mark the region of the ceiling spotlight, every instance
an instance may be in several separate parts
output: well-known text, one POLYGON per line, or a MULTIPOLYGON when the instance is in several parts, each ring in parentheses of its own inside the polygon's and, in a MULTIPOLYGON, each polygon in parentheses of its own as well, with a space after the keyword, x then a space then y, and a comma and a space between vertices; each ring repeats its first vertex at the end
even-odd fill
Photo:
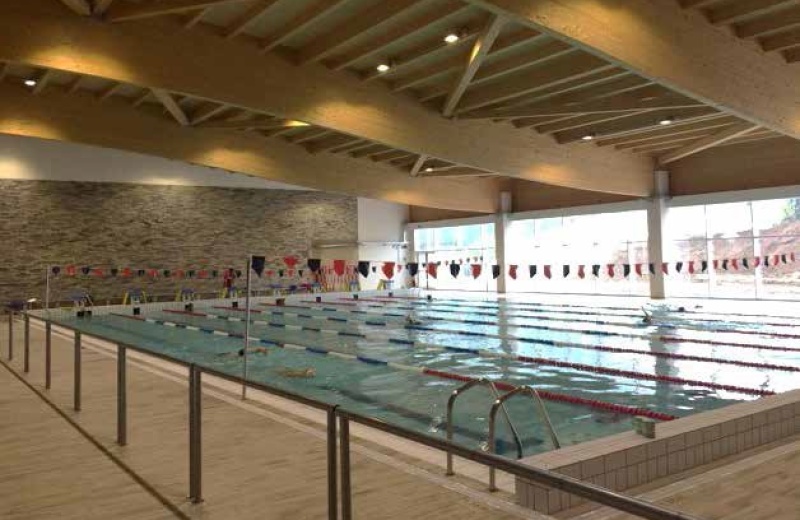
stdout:
POLYGON ((37 81, 33 79, 28 79, 24 81, 24 84, 29 87, 34 87, 37 85, 37 81))
POLYGON ((452 33, 449 33, 444 37, 444 41, 449 44, 456 43, 460 38, 459 34, 458 34, 454 32, 450 32, 452 33))
POLYGON ((660 125, 664 126, 673 124, 675 121, 674 117, 670 116, 663 118, 658 121, 659 125, 660 125))
POLYGON ((589 133, 584 135, 581 137, 581 140, 586 141, 590 141, 595 139, 595 134, 593 133, 589 133))
POLYGON ((433 168, 431 167, 426 167, 424 171, 428 173, 433 172, 433 168))
POLYGON ((383 73, 387 72, 391 68, 389 64, 387 63, 380 63, 382 64, 378 64, 376 68, 378 72, 383 73))

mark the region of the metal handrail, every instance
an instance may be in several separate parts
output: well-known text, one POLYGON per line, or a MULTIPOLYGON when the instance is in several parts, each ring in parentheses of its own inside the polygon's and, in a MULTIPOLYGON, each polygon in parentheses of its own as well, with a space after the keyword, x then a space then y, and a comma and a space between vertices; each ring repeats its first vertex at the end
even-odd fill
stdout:
MULTIPOLYGON (((192 382, 190 386, 190 404, 193 417, 190 423, 190 441, 196 445, 191 447, 190 480, 190 494, 193 501, 201 501, 200 458, 199 444, 201 440, 199 419, 201 386, 199 375, 204 373, 242 385, 326 411, 328 416, 328 480, 329 520, 336 520, 338 516, 336 469, 336 416, 340 422, 340 434, 341 507, 343 520, 352 520, 352 498, 350 472, 349 421, 416 442, 431 448, 444 451, 451 456, 455 455, 548 487, 563 491, 618 510, 652 520, 699 520, 693 516, 673 511, 645 501, 618 493, 565 475, 523 464, 501 456, 467 448, 444 439, 433 437, 329 404, 263 383, 249 381, 208 367, 204 367, 134 345, 126 344, 99 334, 84 334, 80 330, 44 317, 26 313, 30 317, 45 324, 48 337, 52 328, 46 325, 55 325, 76 333, 76 350, 80 350, 80 336, 89 336, 116 344, 119 348, 131 350, 188 368, 192 382)), ((118 386, 118 391, 124 397, 125 387, 118 386)), ((118 356, 118 363, 124 363, 125 356, 118 356)), ((13 328, 13 321, 9 321, 9 328, 13 328)), ((75 391, 80 392, 80 387, 76 385, 75 391)), ((510 393, 500 398, 510 398, 510 393)), ((127 425, 124 420, 117 424, 127 425)), ((47 346, 51 342, 47 336, 47 346)))
MULTIPOLYGON (((505 401, 516 395, 526 395, 532 398, 537 406, 550 435, 553 444, 556 449, 560 449, 561 445, 546 409, 545 405, 537 390, 529 386, 520 386, 500 397, 493 404, 490 411, 489 428, 489 435, 488 442, 490 452, 494 453, 495 447, 496 415, 499 408, 506 409, 505 405, 505 401)), ((496 491, 496 475, 495 468, 490 467, 489 474, 489 479, 490 483, 489 488, 490 491, 496 491)))
MULTIPOLYGON (((453 438, 453 412, 456 399, 466 391, 476 386, 487 386, 496 400, 500 398, 500 394, 494 382, 485 378, 473 380, 467 382, 452 392, 447 402, 446 421, 446 430, 447 440, 452 442, 453 438)), ((518 458, 523 457, 523 447, 518 432, 515 427, 505 406, 503 406, 503 411, 512 433, 518 452, 518 458)), ((446 475, 450 476, 454 475, 452 454, 448 453, 446 475)))

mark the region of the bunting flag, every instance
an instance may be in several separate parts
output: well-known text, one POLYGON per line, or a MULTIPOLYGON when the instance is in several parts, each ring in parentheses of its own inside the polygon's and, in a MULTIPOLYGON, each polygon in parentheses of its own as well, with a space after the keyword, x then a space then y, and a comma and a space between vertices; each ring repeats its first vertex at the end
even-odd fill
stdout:
POLYGON ((655 265, 652 261, 648 265, 648 270, 651 275, 655 275, 656 274, 655 265))
POLYGON ((146 272, 144 269, 138 269, 136 273, 138 277, 142 277, 145 276, 146 272))
POLYGON ((101 268, 96 268, 92 270, 92 275, 98 277, 103 277, 104 275, 104 270, 101 268))
POLYGON ((600 275, 600 267, 602 267, 598 264, 593 264, 591 270, 592 268, 592 275, 596 278, 598 278, 600 275))
POLYGON ((477 279, 481 274, 482 270, 482 265, 480 264, 472 264, 471 266, 473 279, 477 279))
POLYGON ((691 276, 692 275, 695 273, 695 263, 693 260, 689 260, 687 265, 688 267, 688 272, 691 276))
POLYGON ((148 272, 149 277, 153 278, 157 278, 159 274, 157 269, 150 269, 148 272))
POLYGON ((741 263, 744 269, 749 269, 749 267, 748 258, 742 258, 741 261, 741 263))
POLYGON ((53 266, 51 269, 51 271, 52 275, 57 276, 58 276, 61 271, 61 268, 58 266, 53 266))
POLYGON ((531 264, 530 266, 529 264, 529 278, 531 278, 535 277, 538 271, 538 269, 537 265, 535 265, 531 264))
POLYGON ((582 264, 578 266, 578 269, 577 274, 580 279, 584 279, 585 277, 585 265, 582 264))
POLYGON ((91 267, 89 266, 85 266, 81 268, 81 273, 85 276, 89 274, 91 270, 91 267))
POLYGON ((418 273, 419 265, 418 263, 408 263, 406 267, 407 267, 408 270, 411 277, 415 277, 418 273))
POLYGON ((764 267, 770 267, 770 257, 767 255, 763 257, 763 263, 764 267))
POLYGON ((70 265, 66 267, 66 274, 69 276, 75 276, 76 272, 76 268, 74 265, 70 265))
POLYGON ((678 261, 677 263, 676 261, 676 272, 681 273, 682 271, 683 266, 683 262, 682 261, 678 261))
POLYGON ((780 255, 776 254, 774 254, 773 257, 772 266, 777 266, 780 260, 780 255))
POLYGON ((269 270, 267 270, 266 273, 269 278, 273 278, 275 274, 275 271, 271 269, 269 270))
POLYGON ((790 254, 790 260, 793 264, 795 261, 795 253, 793 252, 791 253, 790 254))
POLYGON ((721 265, 722 269, 726 271, 728 270, 728 259, 723 259, 721 265))
POLYGON ((307 265, 311 272, 316 274, 316 273, 320 271, 321 265, 321 259, 308 259, 307 261, 307 265))
POLYGON ((567 278, 569 276, 571 268, 570 265, 565 264, 565 265, 562 266, 562 274, 564 278, 567 278))
POLYGON ((610 279, 615 277, 615 264, 607 264, 607 273, 610 279))
POLYGON ((644 277, 642 269, 643 264, 641 263, 636 263, 634 267, 636 274, 640 277, 644 277))
POLYGON ((701 263, 701 272, 705 273, 708 269, 708 261, 706 260, 702 260, 701 263))
POLYGON ((512 264, 513 265, 509 265, 509 275, 512 279, 516 280, 517 278, 517 273, 518 265, 512 264))
POLYGON ((111 268, 110 271, 110 275, 113 277, 117 277, 119 271, 118 268, 111 268))
POLYGON ((457 277, 460 271, 460 266, 461 265, 454 262, 449 265, 451 275, 455 278, 457 277))
POLYGON ((132 276, 132 272, 130 268, 126 267, 122 269, 122 276, 127 278, 132 276))
POLYGON ((781 261, 783 264, 787 264, 788 263, 787 256, 786 254, 781 254, 781 261))
POLYGON ((761 264, 761 257, 754 257, 753 260, 753 268, 758 268, 761 264))
POLYGON ((551 269, 551 265, 548 264, 543 266, 543 272, 544 276, 548 279, 551 279, 552 275, 551 269))
POLYGON ((662 262, 662 271, 664 275, 668 275, 669 273, 669 266, 667 262, 662 262))
POLYGON ((438 266, 436 263, 430 262, 432 263, 428 263, 426 267, 426 271, 428 275, 435 279, 437 278, 437 270, 438 266))
POLYGON ((334 273, 338 276, 343 276, 345 273, 345 269, 346 265, 345 260, 333 260, 333 269, 334 273))
POLYGON ((295 275, 295 270, 293 269, 289 269, 287 272, 287 276, 292 277, 295 275))
POLYGON ((626 279, 627 278, 629 277, 631 272, 631 268, 630 264, 626 264, 623 264, 623 275, 626 279))
MULTIPOLYGON (((195 278, 196 271, 194 270, 187 270, 186 273, 187 278, 191 278, 189 279, 195 278)), ((237 274, 237 278, 238 277, 241 275, 237 274)), ((240 271, 237 271, 237 273, 240 273, 240 271)))
POLYGON ((266 258, 263 256, 252 256, 250 264, 251 269, 260 277, 261 277, 264 271, 266 264, 266 258))
POLYGON ((493 265, 492 268, 492 275, 493 279, 495 279, 499 278, 500 274, 500 266, 498 265, 493 265))
POLYGON ((240 270, 235 270, 234 274, 236 278, 241 278, 242 276, 242 271, 240 270))
POLYGON ((734 270, 738 270, 738 259, 734 258, 730 260, 730 262, 731 268, 734 270))
POLYGON ((296 265, 298 263, 298 259, 296 256, 292 255, 293 256, 287 256, 283 258, 283 260, 285 264, 288 268, 293 269, 296 265))
POLYGON ((299 269, 298 271, 298 275, 301 277, 303 277, 304 274, 304 270, 303 269, 299 269))
POLYGON ((285 271, 283 269, 279 269, 277 272, 279 277, 282 278, 284 277, 285 271))
POLYGON ((390 280, 393 278, 395 269, 395 262, 384 262, 382 266, 382 272, 386 278, 390 280))

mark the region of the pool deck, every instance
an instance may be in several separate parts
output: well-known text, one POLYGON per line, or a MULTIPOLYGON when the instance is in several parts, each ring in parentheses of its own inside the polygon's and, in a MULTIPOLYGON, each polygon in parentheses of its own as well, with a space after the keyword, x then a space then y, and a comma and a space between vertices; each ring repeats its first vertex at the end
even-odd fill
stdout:
MULTIPOLYGON (((233 393, 205 387, 203 405, 203 489, 205 502, 195 506, 188 501, 188 395, 185 376, 157 370, 129 355, 128 365, 128 446, 116 446, 116 361, 111 354, 84 344, 82 353, 83 383, 82 412, 72 412, 72 340, 53 332, 52 390, 43 391, 44 335, 40 328, 31 326, 31 372, 23 376, 39 393, 27 387, 4 367, 0 367, 2 418, 0 427, 0 518, 228 518, 327 519, 327 479, 325 433, 318 423, 295 418, 250 400, 243 402, 233 393), (87 435, 82 435, 67 420, 72 419, 87 435), (44 399, 54 404, 67 417, 62 417, 44 399)), ((545 517, 522 509, 500 496, 492 496, 482 491, 484 484, 464 477, 446 479, 436 470, 402 461, 365 442, 354 441, 352 458, 355 517, 360 518, 512 519, 545 517)), ((10 367, 20 374, 22 359, 22 327, 19 321, 15 337, 15 357, 10 367)), ((7 337, 4 333, 0 354, 6 358, 7 337)))

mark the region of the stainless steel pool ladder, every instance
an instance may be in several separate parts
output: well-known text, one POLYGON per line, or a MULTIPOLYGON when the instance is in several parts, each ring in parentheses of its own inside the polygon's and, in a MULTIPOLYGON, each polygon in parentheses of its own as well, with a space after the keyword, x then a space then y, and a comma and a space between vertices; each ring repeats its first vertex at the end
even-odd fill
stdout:
MULTIPOLYGON (((476 386, 484 386, 488 387, 496 401, 500 400, 501 396, 495 384, 489 379, 483 378, 467 382, 452 392, 447 404, 447 440, 452 442, 453 434, 453 411, 456 399, 462 394, 468 390, 476 386)), ((521 441, 516 428, 511 420, 510 416, 504 405, 500 405, 513 435, 519 458, 523 456, 523 449, 521 441)), ((454 475, 453 466, 453 453, 447 452, 447 468, 446 475, 450 476, 454 475)))
MULTIPOLYGON (((505 404, 507 400, 516 395, 525 395, 533 399, 541 415, 550 436, 555 449, 559 449, 561 445, 543 401, 537 390, 529 386, 521 386, 497 398, 493 404, 490 412, 489 425, 488 446, 490 453, 495 453, 495 447, 496 417, 498 409, 503 409, 505 416, 508 414, 505 404)), ((496 473, 495 468, 490 467, 489 472, 489 491, 496 491, 496 473)))

